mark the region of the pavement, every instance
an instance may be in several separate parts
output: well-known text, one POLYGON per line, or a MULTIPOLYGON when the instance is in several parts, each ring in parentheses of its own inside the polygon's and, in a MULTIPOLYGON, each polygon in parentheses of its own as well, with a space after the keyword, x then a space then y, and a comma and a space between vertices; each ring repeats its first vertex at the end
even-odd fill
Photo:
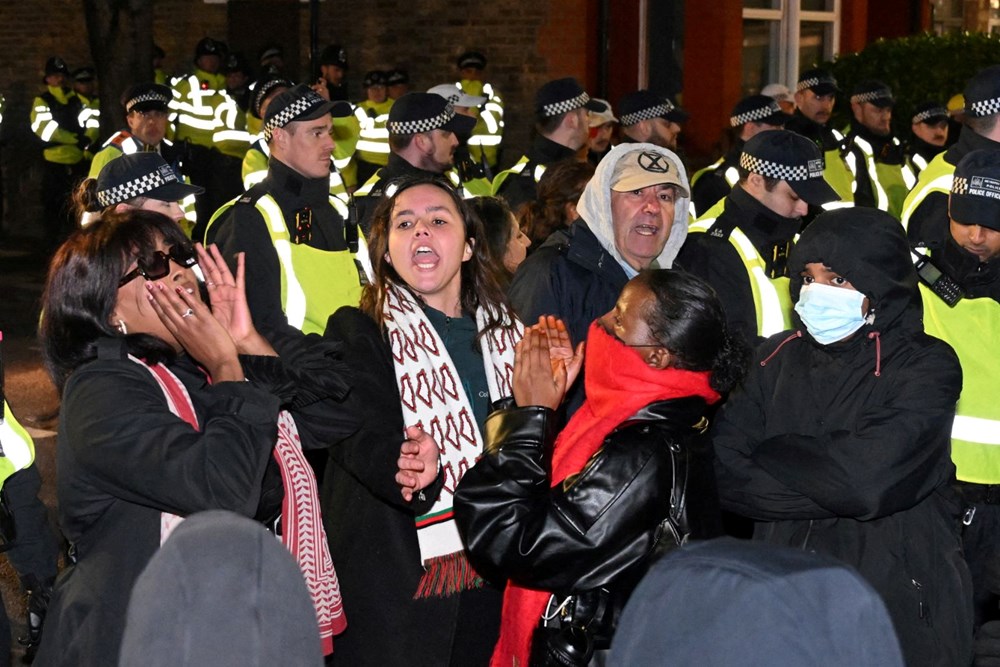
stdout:
MULTIPOLYGON (((5 397, 13 412, 35 441, 36 464, 42 477, 41 498, 48 508, 53 529, 57 531, 55 480, 55 453, 59 400, 57 393, 42 366, 40 349, 36 337, 40 301, 43 292, 47 257, 41 248, 29 242, 0 241, 0 329, 3 333, 0 352, 3 362, 5 397)), ((0 590, 11 624, 16 665, 21 654, 16 638, 25 632, 26 610, 17 575, 4 555, 0 554, 0 590)))

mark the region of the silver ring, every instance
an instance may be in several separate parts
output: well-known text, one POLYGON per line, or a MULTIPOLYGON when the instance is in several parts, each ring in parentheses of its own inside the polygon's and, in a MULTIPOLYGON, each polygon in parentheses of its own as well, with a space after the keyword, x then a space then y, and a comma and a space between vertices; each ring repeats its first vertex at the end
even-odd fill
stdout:
POLYGON ((186 318, 190 317, 194 315, 192 308, 188 308, 181 316, 182 318, 186 318))

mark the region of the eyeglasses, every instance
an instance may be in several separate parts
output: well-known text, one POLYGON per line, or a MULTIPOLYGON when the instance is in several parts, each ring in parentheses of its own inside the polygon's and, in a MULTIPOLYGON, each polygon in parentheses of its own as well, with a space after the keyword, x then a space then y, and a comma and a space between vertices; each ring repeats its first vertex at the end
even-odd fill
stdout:
POLYGON ((170 272, 169 261, 173 260, 177 265, 183 268, 189 268, 197 264, 197 258, 193 246, 186 244, 176 244, 169 249, 167 254, 158 250, 147 256, 140 256, 137 260, 137 268, 124 275, 119 282, 119 289, 140 275, 147 280, 158 280, 167 276, 170 272))

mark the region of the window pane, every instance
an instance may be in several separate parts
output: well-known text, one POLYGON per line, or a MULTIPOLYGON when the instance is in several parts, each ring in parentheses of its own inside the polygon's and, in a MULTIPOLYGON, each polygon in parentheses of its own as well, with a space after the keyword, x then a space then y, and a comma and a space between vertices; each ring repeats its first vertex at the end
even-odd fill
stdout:
POLYGON ((827 22, 808 22, 804 21, 800 24, 799 67, 800 72, 817 66, 824 61, 829 59, 831 51, 827 48, 832 40, 832 24, 827 22))
POLYGON ((743 8, 764 9, 779 9, 780 7, 781 0, 743 0, 743 8))
POLYGON ((760 89, 768 83, 778 81, 778 50, 780 43, 780 25, 779 21, 745 20, 743 24, 743 95, 759 93, 760 89))
POLYGON ((802 11, 834 11, 834 0, 801 0, 801 4, 800 7, 802 11))

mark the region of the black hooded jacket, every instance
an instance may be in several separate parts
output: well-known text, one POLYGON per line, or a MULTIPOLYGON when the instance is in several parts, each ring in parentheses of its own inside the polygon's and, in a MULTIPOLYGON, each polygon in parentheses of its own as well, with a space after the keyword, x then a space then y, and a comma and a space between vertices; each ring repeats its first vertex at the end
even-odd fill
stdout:
POLYGON ((803 327, 768 338, 759 348, 746 383, 721 410, 713 431, 722 506, 756 520, 755 539, 831 554, 856 567, 881 595, 892 616, 908 665, 968 665, 971 649, 971 604, 968 574, 961 552, 957 519, 960 508, 948 484, 955 472, 950 457, 950 428, 961 385, 961 368, 950 346, 923 333, 921 303, 903 229, 891 216, 878 210, 853 208, 823 213, 803 234, 789 260, 792 300, 797 303, 803 282, 800 274, 807 263, 822 262, 869 298, 875 319, 847 339, 828 345, 818 344, 803 327))

